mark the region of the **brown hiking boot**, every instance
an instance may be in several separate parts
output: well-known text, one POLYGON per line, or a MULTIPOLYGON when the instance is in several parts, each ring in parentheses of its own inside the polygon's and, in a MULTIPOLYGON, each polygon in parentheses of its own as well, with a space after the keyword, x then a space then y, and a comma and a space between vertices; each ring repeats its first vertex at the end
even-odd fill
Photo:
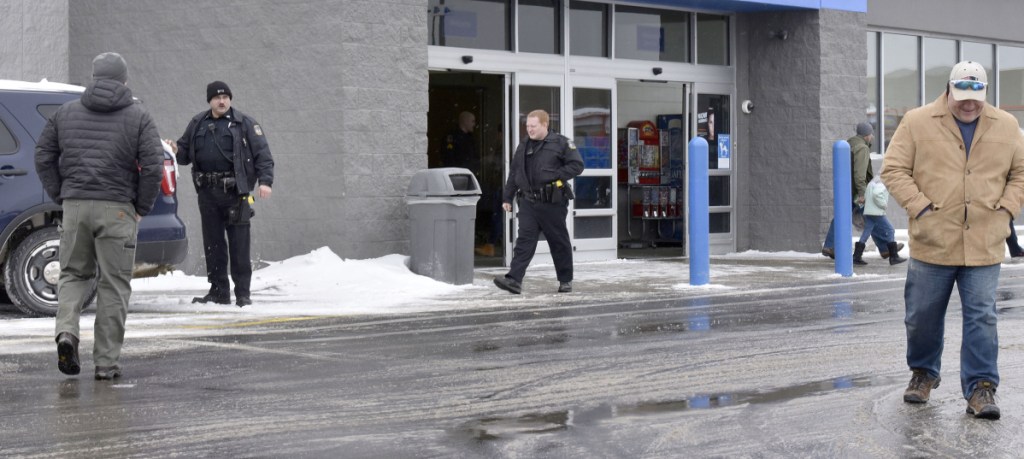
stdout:
POLYGON ((977 418, 996 420, 1000 418, 1000 411, 994 400, 996 389, 996 385, 989 381, 981 381, 975 385, 975 388, 968 402, 966 412, 977 418))
POLYGON ((912 377, 904 394, 903 398, 905 403, 926 403, 929 399, 931 390, 938 387, 942 377, 931 377, 925 370, 919 369, 912 369, 913 373, 912 377))

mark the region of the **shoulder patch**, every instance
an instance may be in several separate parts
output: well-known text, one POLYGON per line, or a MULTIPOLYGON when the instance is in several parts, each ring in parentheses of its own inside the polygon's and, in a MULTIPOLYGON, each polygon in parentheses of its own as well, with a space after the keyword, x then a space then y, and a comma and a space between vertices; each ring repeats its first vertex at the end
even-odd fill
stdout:
POLYGON ((262 129, 261 129, 260 125, 256 124, 254 124, 254 131, 256 135, 261 136, 263 135, 262 129))
POLYGON ((567 142, 570 149, 577 149, 576 145, 574 144, 573 140, 569 139, 567 139, 567 142))

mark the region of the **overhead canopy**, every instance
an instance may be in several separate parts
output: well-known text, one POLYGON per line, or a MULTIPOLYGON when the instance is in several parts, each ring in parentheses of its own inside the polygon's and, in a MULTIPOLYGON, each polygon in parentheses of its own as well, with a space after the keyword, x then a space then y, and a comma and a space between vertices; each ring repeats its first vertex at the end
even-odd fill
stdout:
POLYGON ((635 3, 642 3, 654 5, 669 6, 730 12, 756 12, 794 10, 812 10, 829 9, 859 12, 867 12, 867 0, 634 0, 635 3))

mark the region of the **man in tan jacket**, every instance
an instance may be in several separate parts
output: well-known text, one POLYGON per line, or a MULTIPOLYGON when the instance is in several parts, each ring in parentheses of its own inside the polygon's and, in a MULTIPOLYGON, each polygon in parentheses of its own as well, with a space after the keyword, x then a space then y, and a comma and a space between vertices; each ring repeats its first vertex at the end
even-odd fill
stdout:
POLYGON ((963 335, 961 349, 961 390, 968 401, 967 412, 979 418, 998 419, 1001 414, 993 396, 1000 381, 997 366, 998 345, 995 294, 1010 220, 1016 216, 1024 203, 1024 143, 1016 120, 1011 114, 985 103, 988 87, 986 70, 977 62, 965 61, 954 66, 945 93, 929 105, 908 111, 897 129, 886 151, 881 176, 894 198, 909 213, 910 260, 905 288, 907 361, 913 375, 903 397, 906 403, 926 403, 932 388, 939 386, 945 315, 954 283, 958 289, 962 305, 963 335))

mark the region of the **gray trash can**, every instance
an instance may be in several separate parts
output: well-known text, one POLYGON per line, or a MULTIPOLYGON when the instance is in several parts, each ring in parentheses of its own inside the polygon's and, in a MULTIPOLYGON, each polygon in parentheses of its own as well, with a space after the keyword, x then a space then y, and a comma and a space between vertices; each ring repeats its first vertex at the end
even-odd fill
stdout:
POLYGON ((476 205, 482 192, 474 175, 466 168, 437 168, 417 171, 413 176, 407 191, 406 201, 408 206, 410 222, 410 265, 412 272, 455 285, 473 283, 474 247, 476 205))

